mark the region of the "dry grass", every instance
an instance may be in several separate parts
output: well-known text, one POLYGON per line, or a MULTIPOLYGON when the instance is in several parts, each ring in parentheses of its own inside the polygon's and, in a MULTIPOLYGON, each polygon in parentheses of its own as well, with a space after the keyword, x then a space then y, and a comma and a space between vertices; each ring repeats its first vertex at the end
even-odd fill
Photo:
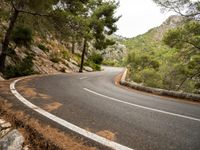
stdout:
POLYGON ((102 130, 104 131, 100 131, 96 133, 96 134, 105 138, 109 140, 113 140, 112 141, 116 140, 116 133, 114 133, 108 130, 102 130))
POLYGON ((62 104, 58 102, 55 102, 48 104, 42 108, 49 112, 51 112, 61 107, 62 105, 62 104))
POLYGON ((94 147, 90 147, 84 144, 84 143, 80 138, 76 137, 72 137, 72 135, 69 135, 62 132, 50 126, 40 122, 36 119, 27 115, 23 112, 14 110, 11 104, 4 100, 3 101, 0 97, 0 114, 5 120, 10 121, 15 128, 19 129, 24 136, 25 138, 25 143, 26 145, 30 145, 30 149, 37 150, 62 150, 60 149, 67 150, 95 150, 98 148, 94 147))

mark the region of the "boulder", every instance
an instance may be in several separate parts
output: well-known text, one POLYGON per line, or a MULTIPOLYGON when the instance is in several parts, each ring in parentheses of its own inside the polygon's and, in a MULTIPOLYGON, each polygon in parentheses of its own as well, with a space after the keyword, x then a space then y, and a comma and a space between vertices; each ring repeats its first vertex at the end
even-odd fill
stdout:
POLYGON ((63 60, 65 65, 69 67, 68 68, 72 70, 74 72, 78 72, 79 71, 79 67, 71 62, 67 61, 68 60, 63 60))
POLYGON ((42 58, 47 58, 47 56, 45 52, 44 52, 39 48, 35 46, 32 46, 31 49, 34 53, 35 52, 36 55, 39 56, 44 57, 42 58))
POLYGON ((70 58, 70 62, 75 65, 78 66, 78 63, 74 60, 70 58))
POLYGON ((3 150, 21 150, 22 148, 22 146, 24 142, 24 138, 18 130, 15 129, 11 131, 7 134, 1 139, 0 140, 0 149, 3 150))
POLYGON ((4 78, 0 76, 0 81, 4 80, 4 78))
POLYGON ((92 68, 88 66, 84 66, 84 70, 86 70, 88 72, 92 72, 94 70, 92 68))

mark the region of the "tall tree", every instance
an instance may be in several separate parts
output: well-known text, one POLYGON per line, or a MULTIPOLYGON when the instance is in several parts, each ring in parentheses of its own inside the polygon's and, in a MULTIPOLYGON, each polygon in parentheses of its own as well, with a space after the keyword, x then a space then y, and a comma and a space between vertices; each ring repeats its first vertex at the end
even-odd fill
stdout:
POLYGON ((190 18, 194 18, 198 20, 200 20, 200 1, 198 0, 153 0, 153 1, 164 9, 164 10, 173 11, 185 17, 190 18))
POLYGON ((9 20, 9 24, 5 34, 4 38, 2 42, 2 51, 0 55, 0 72, 2 72, 3 74, 5 67, 5 62, 7 54, 9 44, 11 37, 12 32, 16 23, 17 19, 18 18, 20 14, 27 14, 41 16, 47 16, 47 14, 51 11, 53 7, 51 7, 59 2, 56 0, 28 0, 30 1, 24 0, 7 0, 10 5, 11 9, 11 15, 9 20))
MULTIPOLYGON (((72 44, 72 53, 74 53, 75 46, 76 42, 81 40, 83 31, 84 31, 84 24, 82 16, 80 14, 69 12, 69 10, 57 9, 56 9, 53 14, 53 20, 52 24, 54 24, 54 26, 57 30, 57 33, 61 38, 71 42, 72 44)), ((77 10, 79 10, 78 7, 77 10)))
POLYGON ((97 1, 91 0, 88 4, 86 8, 87 8, 87 10, 84 15, 84 21, 85 29, 83 33, 83 35, 84 43, 82 52, 81 63, 79 72, 83 72, 84 57, 87 50, 87 46, 89 41, 93 40, 95 49, 100 49, 100 50, 105 48, 109 45, 113 44, 113 42, 106 38, 106 35, 110 35, 114 33, 117 29, 116 24, 115 24, 119 19, 121 17, 115 17, 115 10, 117 9, 118 5, 119 4, 114 1, 107 1, 99 0, 97 1))
POLYGON ((185 76, 180 83, 177 89, 178 91, 186 81, 186 80, 190 79, 191 80, 196 80, 196 85, 200 83, 200 67, 199 69, 200 63, 200 56, 199 58, 200 52, 200 25, 199 21, 192 20, 187 22, 183 25, 174 29, 169 30, 165 35, 163 39, 164 43, 169 46, 173 48, 176 48, 180 54, 181 53, 183 55, 185 60, 184 61, 187 67, 187 71, 184 72, 185 76))

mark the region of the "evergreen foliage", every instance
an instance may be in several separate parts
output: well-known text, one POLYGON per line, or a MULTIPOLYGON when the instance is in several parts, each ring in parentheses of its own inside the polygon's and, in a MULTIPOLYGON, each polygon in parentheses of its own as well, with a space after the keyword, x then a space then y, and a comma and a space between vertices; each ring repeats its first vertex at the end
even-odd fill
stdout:
POLYGON ((162 88, 170 90, 182 90, 182 91, 198 93, 200 92, 199 81, 200 83, 200 53, 199 49, 200 37, 199 29, 200 23, 194 20, 189 20, 182 25, 165 33, 163 40, 164 41, 160 41, 155 38, 156 33, 157 35, 157 30, 153 29, 143 35, 138 36, 138 37, 126 40, 124 43, 127 47, 129 49, 129 53, 126 59, 126 63, 129 69, 129 75, 130 79, 136 82, 141 83, 147 86, 162 88))

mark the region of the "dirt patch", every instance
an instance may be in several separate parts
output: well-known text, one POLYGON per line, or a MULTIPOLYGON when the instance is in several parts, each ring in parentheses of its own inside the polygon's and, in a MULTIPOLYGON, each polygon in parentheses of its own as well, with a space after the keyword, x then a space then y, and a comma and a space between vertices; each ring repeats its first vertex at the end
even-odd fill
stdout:
POLYGON ((52 97, 46 94, 40 93, 38 93, 38 96, 41 98, 45 100, 48 100, 52 98, 52 97))
POLYGON ((38 90, 37 92, 35 88, 29 87, 26 85, 21 85, 17 88, 18 90, 18 91, 28 98, 31 99, 33 99, 37 97, 44 100, 48 100, 51 99, 51 96, 48 95, 43 93, 39 93, 38 90))
POLYGON ((55 102, 48 104, 42 108, 49 112, 51 112, 61 107, 62 105, 62 104, 58 102, 55 102))
POLYGON ((6 81, 0 81, 0 91, 4 93, 5 94, 9 94, 10 90, 10 88, 9 90, 10 82, 6 81))
POLYGON ((25 138, 25 144, 30 146, 29 148, 32 150, 69 150, 95 150, 98 148, 86 145, 85 144, 80 138, 76 137, 74 137, 71 135, 66 134, 46 124, 40 122, 36 119, 25 114, 24 112, 13 109, 12 104, 8 103, 7 101, 3 100, 0 97, 0 114, 3 118, 12 123, 15 128, 19 129, 24 136, 25 138))
POLYGON ((116 133, 114 133, 108 130, 103 130, 96 133, 96 134, 105 138, 109 140, 114 141, 116 140, 116 133))
POLYGON ((37 94, 36 89, 32 88, 25 88, 22 90, 21 88, 20 92, 21 92, 26 96, 30 98, 33 98, 37 96, 37 94))

